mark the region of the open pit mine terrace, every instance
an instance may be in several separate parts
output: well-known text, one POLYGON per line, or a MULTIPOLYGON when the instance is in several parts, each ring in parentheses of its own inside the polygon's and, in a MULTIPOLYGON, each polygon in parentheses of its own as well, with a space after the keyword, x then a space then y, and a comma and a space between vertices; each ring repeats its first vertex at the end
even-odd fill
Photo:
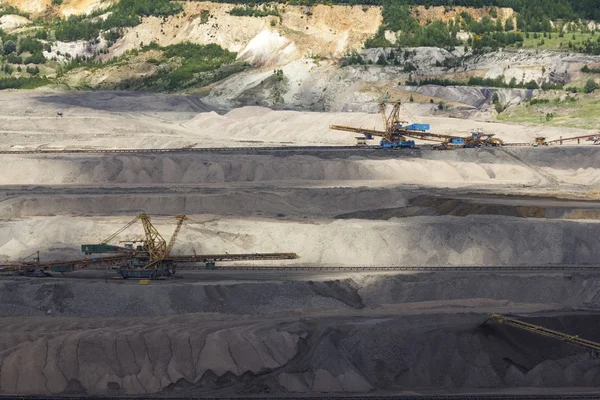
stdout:
POLYGON ((408 148, 390 150, 379 148, 154 149, 9 152, 2 154, 7 169, 0 179, 5 195, 0 211, 6 220, 0 228, 1 252, 12 256, 0 266, 0 392, 7 398, 64 399, 100 395, 109 398, 165 398, 238 397, 283 398, 597 399, 600 380, 600 275, 598 271, 597 220, 600 210, 589 184, 600 177, 600 158, 595 147, 488 146, 439 152, 408 148), (141 237, 117 240, 130 227, 141 237), (178 215, 164 223, 149 215, 178 215), (207 243, 197 252, 193 243, 207 243), (35 397, 9 396, 17 392, 35 397))

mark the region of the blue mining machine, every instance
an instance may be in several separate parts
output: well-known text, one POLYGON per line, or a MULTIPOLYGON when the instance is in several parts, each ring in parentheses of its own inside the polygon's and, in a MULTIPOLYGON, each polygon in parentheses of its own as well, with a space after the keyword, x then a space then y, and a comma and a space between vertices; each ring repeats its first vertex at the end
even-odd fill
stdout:
POLYGON ((400 148, 415 148, 416 145, 410 134, 415 133, 414 137, 419 138, 422 136, 427 135, 426 131, 430 129, 429 124, 409 124, 406 122, 400 121, 399 117, 401 105, 400 102, 395 103, 389 117, 386 113, 386 103, 380 101, 379 106, 384 126, 384 131, 346 126, 338 125, 331 125, 330 129, 362 134, 363 136, 357 138, 357 145, 366 146, 368 140, 372 140, 374 136, 382 138, 379 143, 381 148, 385 149, 400 148))
POLYGON ((396 148, 414 148, 415 146, 415 141, 413 140, 402 140, 390 142, 384 139, 383 138, 380 142, 380 146, 385 149, 396 148))
POLYGON ((380 101, 379 106, 385 130, 381 131, 372 129, 367 129, 338 125, 331 125, 329 129, 358 133, 365 135, 357 138, 357 145, 366 146, 367 140, 371 140, 375 136, 380 137, 380 147, 384 149, 397 148, 415 148, 415 143, 413 139, 417 139, 427 141, 432 141, 440 143, 439 149, 452 149, 462 147, 466 148, 486 146, 500 146, 504 143, 492 134, 484 133, 479 130, 471 132, 471 136, 465 137, 431 133, 429 124, 417 123, 409 124, 408 122, 400 120, 400 114, 401 102, 394 103, 391 113, 386 116, 386 103, 380 101))

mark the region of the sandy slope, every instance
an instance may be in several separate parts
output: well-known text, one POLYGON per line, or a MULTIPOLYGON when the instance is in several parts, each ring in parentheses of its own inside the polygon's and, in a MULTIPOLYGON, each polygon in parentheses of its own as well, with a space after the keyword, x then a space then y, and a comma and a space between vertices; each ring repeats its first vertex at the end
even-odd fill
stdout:
MULTIPOLYGON (((595 263, 600 254, 594 241, 597 223, 513 218, 490 216, 461 217, 417 217, 384 221, 346 220, 326 220, 286 221, 227 218, 216 218, 202 224, 192 223, 182 230, 174 254, 212 254, 248 252, 297 252, 301 258, 283 264, 313 265, 379 266, 400 265, 488 265, 510 264, 541 265, 551 263, 595 263)), ((0 253, 5 258, 14 259, 25 256, 39 249, 45 259, 74 259, 83 257, 78 246, 82 243, 96 243, 109 236, 132 218, 128 216, 123 218, 70 218, 60 217, 19 219, 2 223, 0 227, 0 253)), ((160 228, 168 236, 173 228, 173 220, 161 220, 160 228)), ((129 231, 123 238, 140 235, 141 227, 129 231)), ((198 222, 202 217, 190 216, 198 222)))
MULTIPOLYGON (((256 107, 247 107, 233 110, 224 115, 216 113, 196 96, 186 96, 107 92, 75 92, 53 93, 39 92, 4 92, 0 99, 0 149, 83 147, 127 148, 178 147, 194 144, 198 147, 296 145, 354 145, 356 134, 329 130, 329 125, 334 124, 381 129, 380 114, 350 113, 330 113, 279 111, 256 107)), ((407 105, 402 116, 414 122, 430 123, 434 133, 467 135, 470 129, 481 128, 508 142, 530 142, 536 136, 544 134, 548 139, 594 133, 580 129, 544 128, 533 126, 477 122, 452 118, 421 116, 420 106, 407 105)))

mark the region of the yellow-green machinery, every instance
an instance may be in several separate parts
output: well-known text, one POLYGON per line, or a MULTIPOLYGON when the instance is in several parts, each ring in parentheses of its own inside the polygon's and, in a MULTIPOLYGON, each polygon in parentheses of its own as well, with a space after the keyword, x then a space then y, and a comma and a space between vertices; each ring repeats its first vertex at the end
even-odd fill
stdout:
POLYGON ((214 269, 216 261, 271 260, 285 260, 294 259, 298 257, 295 253, 273 253, 181 255, 172 256, 171 252, 183 224, 188 218, 184 215, 176 216, 177 224, 168 243, 152 223, 150 218, 146 213, 141 213, 116 232, 98 244, 81 244, 81 251, 87 255, 100 254, 113 254, 109 256, 57 262, 41 263, 38 256, 34 262, 20 262, 1 266, 1 271, 12 271, 26 275, 42 276, 38 271, 48 271, 64 273, 71 272, 76 270, 103 266, 118 267, 120 275, 124 278, 134 278, 151 279, 174 276, 176 271, 176 265, 180 263, 203 263, 206 268, 214 269), (141 238, 125 241, 123 246, 112 245, 108 243, 139 221, 143 225, 144 234, 141 238))
POLYGON ((600 353, 600 343, 580 338, 579 335, 571 335, 553 330, 516 319, 499 314, 492 314, 490 319, 498 323, 510 326, 539 335, 548 337, 567 342, 590 350, 595 354, 600 353))

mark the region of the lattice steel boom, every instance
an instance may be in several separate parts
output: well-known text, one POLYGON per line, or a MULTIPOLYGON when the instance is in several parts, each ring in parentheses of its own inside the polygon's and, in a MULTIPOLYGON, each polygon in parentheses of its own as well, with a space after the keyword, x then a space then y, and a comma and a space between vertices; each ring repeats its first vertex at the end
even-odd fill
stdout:
POLYGON ((580 338, 579 335, 572 335, 552 330, 547 328, 522 321, 499 314, 492 314, 491 319, 498 323, 504 324, 539 335, 561 340, 596 352, 600 352, 600 343, 580 338))

